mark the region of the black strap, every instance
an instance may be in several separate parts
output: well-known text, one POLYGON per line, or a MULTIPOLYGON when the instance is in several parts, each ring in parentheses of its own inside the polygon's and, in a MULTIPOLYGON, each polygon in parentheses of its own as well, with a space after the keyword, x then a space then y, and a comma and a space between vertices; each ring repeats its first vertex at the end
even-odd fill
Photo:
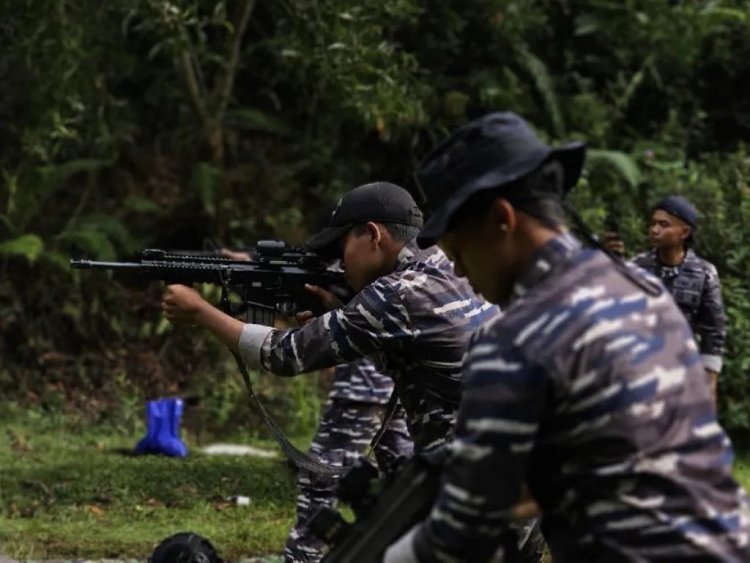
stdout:
MULTIPOLYGON (((316 474, 331 476, 342 476, 349 471, 350 467, 337 467, 322 463, 297 448, 290 442, 283 432, 272 419, 258 398, 253 387, 246 367, 238 353, 231 351, 237 364, 249 396, 251 405, 260 412, 266 425, 288 459, 296 466, 316 474)), ((397 393, 393 390, 386 406, 386 413, 379 429, 371 441, 365 454, 365 458, 371 455, 387 430, 399 406, 397 393)))
POLYGON ((368 448, 365 453, 365 457, 369 457, 373 454, 375 449, 390 425, 391 422, 399 406, 398 400, 398 396, 395 390, 393 390, 386 405, 386 413, 379 429, 372 439, 368 448))
MULTIPOLYGON (((321 463, 292 445, 283 432, 272 419, 258 398, 254 390, 246 367, 239 354, 230 349, 239 369, 250 399, 251 406, 259 411, 266 425, 288 459, 298 467, 320 475, 333 476, 342 476, 348 471, 349 467, 336 467, 321 463)), ((248 322, 261 324, 272 327, 275 315, 275 309, 264 304, 244 302, 245 314, 248 322)), ((222 283, 222 289, 219 309, 232 316, 236 316, 229 298, 231 289, 227 283, 222 283)))
POLYGON ((259 411, 262 416, 265 423, 280 446, 287 458, 298 467, 321 475, 336 476, 340 476, 346 473, 350 469, 347 467, 336 467, 321 463, 292 445, 283 432, 271 418, 255 393, 248 373, 245 365, 238 353, 231 351, 239 368, 251 401, 251 405, 259 411))
MULTIPOLYGON (((251 406, 259 411, 266 425, 288 459, 296 466, 316 474, 328 476, 342 476, 348 472, 349 467, 337 467, 322 463, 295 447, 272 419, 258 398, 253 387, 246 367, 239 354, 231 350, 241 374, 250 399, 251 406)), ((251 304, 245 311, 248 322, 259 323, 265 326, 273 326, 274 314, 273 309, 257 304, 251 304)), ((398 398, 395 390, 391 395, 387 404, 388 408, 384 421, 371 442, 365 455, 369 456, 386 431, 396 411, 398 404, 398 398)), ((220 308, 231 315, 232 306, 229 300, 230 288, 223 284, 220 308)))

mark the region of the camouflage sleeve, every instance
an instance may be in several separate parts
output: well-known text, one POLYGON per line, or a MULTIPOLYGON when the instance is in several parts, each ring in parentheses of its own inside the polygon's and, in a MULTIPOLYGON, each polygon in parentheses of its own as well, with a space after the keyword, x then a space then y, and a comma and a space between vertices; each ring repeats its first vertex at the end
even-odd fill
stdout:
POLYGON ((420 561, 487 561, 497 548, 500 534, 511 520, 510 510, 519 501, 545 400, 545 391, 548 378, 546 370, 525 358, 517 346, 498 344, 497 339, 479 338, 467 354, 464 370, 465 386, 449 462, 444 473, 444 482, 433 510, 416 535, 414 542, 415 551, 420 561))
POLYGON ((363 289, 344 309, 332 311, 297 329, 271 331, 264 341, 261 350, 261 363, 265 368, 278 375, 288 376, 345 363, 407 345, 414 336, 407 310, 398 291, 388 284, 377 281, 363 289))
POLYGON ((694 328, 699 337, 700 352, 706 369, 717 372, 722 369, 722 359, 726 335, 725 325, 726 321, 718 273, 713 265, 709 265, 706 274, 706 280, 698 309, 694 321, 694 328))

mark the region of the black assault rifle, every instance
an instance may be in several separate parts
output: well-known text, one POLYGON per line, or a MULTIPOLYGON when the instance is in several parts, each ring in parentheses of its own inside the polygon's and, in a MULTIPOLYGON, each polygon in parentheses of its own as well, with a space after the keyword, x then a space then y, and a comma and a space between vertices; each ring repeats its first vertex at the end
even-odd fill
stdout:
POLYGON ((334 509, 322 506, 306 524, 313 534, 331 547, 321 563, 380 563, 387 548, 407 532, 413 526, 427 517, 439 491, 441 470, 448 452, 443 448, 433 452, 418 454, 406 461, 398 471, 382 480, 377 477, 378 471, 370 463, 361 463, 348 472, 338 483, 337 497, 353 509, 356 519, 353 523, 348 522, 334 509))
POLYGON ((272 324, 274 314, 290 315, 299 311, 310 310, 317 314, 322 313, 320 301, 304 288, 305 284, 316 285, 330 289, 345 301, 346 285, 343 273, 318 255, 299 248, 287 246, 283 241, 266 240, 258 242, 252 250, 253 262, 238 261, 220 257, 173 253, 164 250, 146 249, 141 254, 140 261, 130 262, 106 262, 81 259, 70 259, 71 267, 75 269, 105 269, 120 272, 131 272, 147 279, 189 285, 196 283, 208 283, 222 287, 222 309, 236 316, 246 311, 252 313, 253 317, 250 321, 265 324, 272 324), (239 296, 240 302, 239 306, 230 302, 229 292, 239 296))
MULTIPOLYGON (((305 288, 306 283, 328 288, 344 303, 352 296, 347 288, 343 272, 328 260, 302 249, 288 246, 283 241, 265 240, 257 243, 252 252, 253 261, 239 261, 226 258, 172 253, 163 250, 149 249, 143 251, 139 262, 105 262, 71 259, 71 266, 76 269, 105 269, 120 272, 130 272, 148 279, 180 284, 209 283, 221 286, 221 302, 218 306, 225 312, 236 317, 246 312, 246 322, 273 326, 275 314, 290 315, 300 311, 310 310, 317 316, 323 313, 321 302, 305 288), (230 294, 239 295, 240 303, 230 301, 230 294)), ((239 354, 233 351, 252 404, 259 411, 268 427, 289 459, 298 466, 314 472, 339 475, 341 468, 323 464, 297 449, 269 416, 253 389, 249 374, 239 354)))
MULTIPOLYGON (((380 563, 387 548, 398 540, 414 526, 425 519, 431 511, 440 490, 442 470, 449 455, 447 447, 440 447, 427 452, 419 453, 401 463, 399 469, 380 479, 378 470, 364 458, 360 458, 350 470, 339 480, 336 493, 338 499, 351 507, 356 519, 350 523, 335 509, 328 507, 320 507, 305 524, 311 532, 330 547, 320 563, 380 563)), ((529 535, 521 536, 519 529, 505 527, 498 540, 507 563, 526 563, 539 560, 542 546, 529 541, 529 535)))

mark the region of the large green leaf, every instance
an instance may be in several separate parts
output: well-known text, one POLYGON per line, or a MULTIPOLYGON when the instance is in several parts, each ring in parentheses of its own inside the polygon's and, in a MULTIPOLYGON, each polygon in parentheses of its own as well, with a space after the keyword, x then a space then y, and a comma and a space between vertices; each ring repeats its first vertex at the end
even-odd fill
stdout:
POLYGON ((730 8, 719 6, 719 2, 709 2, 700 13, 702 17, 712 25, 720 25, 726 23, 747 23, 750 19, 747 12, 743 10, 730 8))
POLYGON ((599 167, 606 167, 624 180, 630 187, 634 188, 640 184, 642 180, 641 172, 636 162, 628 155, 620 151, 596 149, 588 149, 587 154, 586 166, 589 170, 593 170, 599 167))
POLYGON ((531 78, 535 88, 543 103, 554 133, 558 137, 564 135, 564 128, 563 117, 557 97, 555 93, 554 82, 547 67, 541 59, 540 59, 524 45, 517 46, 517 49, 519 62, 531 78))
POLYGON ((117 256, 116 246, 129 253, 138 247, 137 241, 131 235, 124 223, 115 217, 103 214, 93 214, 82 218, 75 223, 73 227, 63 234, 62 239, 79 247, 83 250, 101 259, 113 259, 117 256))
POLYGON ((70 232, 66 235, 66 241, 81 249, 87 256, 101 260, 111 260, 116 259, 116 251, 110 239, 103 233, 97 231, 82 229, 78 229, 70 232))
POLYGON ((0 254, 5 255, 11 255, 22 256, 32 262, 35 261, 44 249, 44 244, 41 238, 34 234, 25 234, 16 238, 0 243, 0 254))

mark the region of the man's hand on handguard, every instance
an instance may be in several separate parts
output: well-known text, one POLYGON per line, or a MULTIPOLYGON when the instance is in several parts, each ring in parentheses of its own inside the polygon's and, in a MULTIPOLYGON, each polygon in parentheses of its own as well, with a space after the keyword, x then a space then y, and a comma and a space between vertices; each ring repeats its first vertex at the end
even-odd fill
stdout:
POLYGON ((342 304, 336 295, 330 291, 317 285, 305 284, 305 289, 309 292, 317 297, 327 311, 331 311, 336 309, 341 308, 342 304))
MULTIPOLYGON (((167 319, 174 324, 196 324, 208 330, 227 345, 234 352, 239 351, 239 340, 245 323, 221 311, 203 299, 198 292, 191 288, 183 285, 169 285, 165 288, 162 298, 162 310, 167 319)), ((260 327, 264 332, 272 329, 265 327, 260 327)))
POLYGON ((298 322, 299 326, 303 326, 308 324, 313 321, 315 317, 312 311, 302 311, 297 313, 296 313, 295 317, 297 322, 298 322))
MULTIPOLYGON (((340 308, 342 305, 340 301, 335 294, 319 286, 310 284, 305 284, 305 289, 319 299, 325 309, 328 311, 334 310, 340 308)), ((295 317, 300 326, 303 326, 313 321, 315 317, 311 310, 298 312, 295 317)))
POLYGON ((162 310, 167 319, 174 324, 195 324, 199 322, 199 318, 201 313, 205 308, 210 306, 200 295, 197 291, 188 286, 174 284, 176 285, 167 285, 162 296, 162 310))

